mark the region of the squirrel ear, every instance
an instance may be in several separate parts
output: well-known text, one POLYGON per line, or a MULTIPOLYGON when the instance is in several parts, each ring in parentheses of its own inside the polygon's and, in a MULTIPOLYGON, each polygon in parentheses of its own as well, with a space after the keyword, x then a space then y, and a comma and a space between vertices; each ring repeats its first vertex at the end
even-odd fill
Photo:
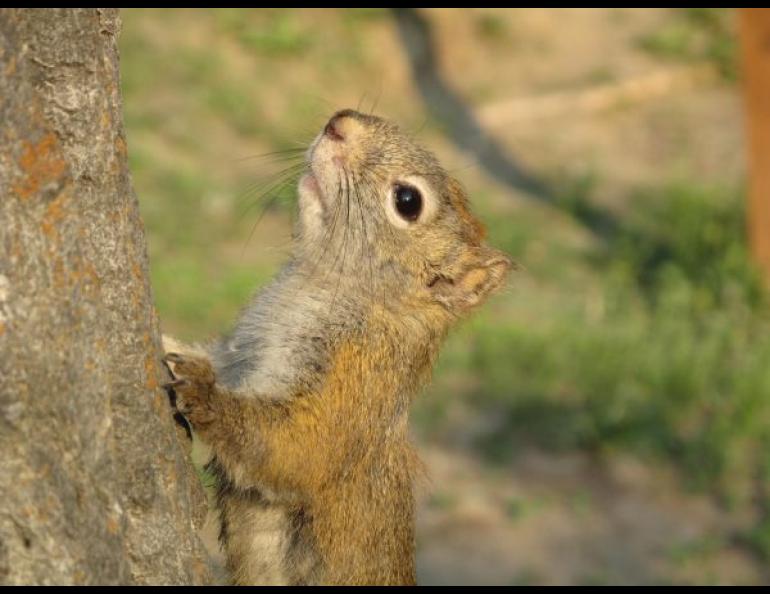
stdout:
POLYGON ((474 256, 469 262, 464 263, 453 277, 437 276, 429 287, 437 300, 450 310, 460 313, 467 311, 478 305, 489 295, 502 286, 513 264, 509 257, 502 252, 489 248, 482 248, 481 252, 474 256))

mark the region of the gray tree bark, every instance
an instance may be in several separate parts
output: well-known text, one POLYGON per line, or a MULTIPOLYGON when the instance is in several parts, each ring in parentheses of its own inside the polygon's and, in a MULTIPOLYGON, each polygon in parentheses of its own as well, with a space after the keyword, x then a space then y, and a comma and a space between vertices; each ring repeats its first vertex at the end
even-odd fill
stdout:
POLYGON ((3 9, 0 13, 0 584, 194 584, 208 581, 207 563, 194 529, 203 520, 201 488, 188 463, 186 435, 175 426, 161 383, 166 377, 160 359, 159 329, 149 285, 145 238, 127 167, 122 117, 116 40, 121 22, 114 9, 3 9))

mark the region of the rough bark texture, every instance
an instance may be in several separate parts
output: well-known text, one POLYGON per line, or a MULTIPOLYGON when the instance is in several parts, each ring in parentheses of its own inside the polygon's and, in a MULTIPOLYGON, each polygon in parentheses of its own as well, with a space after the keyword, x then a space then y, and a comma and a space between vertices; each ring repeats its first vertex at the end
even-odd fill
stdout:
POLYGON ((0 584, 64 584, 199 583, 208 580, 205 558, 194 530, 203 503, 200 487, 188 464, 186 437, 174 424, 160 384, 166 374, 160 363, 159 330, 150 290, 144 235, 128 171, 121 108, 116 40, 120 17, 113 9, 0 9, 0 486, 0 584))

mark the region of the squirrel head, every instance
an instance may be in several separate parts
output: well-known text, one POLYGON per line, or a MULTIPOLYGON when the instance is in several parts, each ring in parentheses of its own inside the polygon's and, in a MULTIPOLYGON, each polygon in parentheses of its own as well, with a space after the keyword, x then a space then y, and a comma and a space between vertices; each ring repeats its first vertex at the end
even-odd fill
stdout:
POLYGON ((512 265, 508 256, 484 243, 485 227, 472 215, 464 188, 441 167, 434 155, 417 144, 394 124, 381 118, 347 109, 333 115, 307 151, 308 170, 299 181, 299 215, 297 231, 298 260, 315 271, 325 269, 330 284, 344 278, 347 288, 357 288, 392 307, 430 310, 436 308, 455 317, 470 311, 503 284, 512 265))

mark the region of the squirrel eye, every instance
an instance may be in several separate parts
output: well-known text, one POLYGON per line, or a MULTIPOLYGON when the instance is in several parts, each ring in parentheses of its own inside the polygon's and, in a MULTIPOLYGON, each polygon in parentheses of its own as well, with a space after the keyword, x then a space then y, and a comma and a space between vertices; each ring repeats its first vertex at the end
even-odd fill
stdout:
POLYGON ((397 184, 395 188, 394 194, 396 210, 403 219, 410 221, 416 221, 422 211, 423 203, 422 196, 419 190, 413 186, 402 184, 397 184))

